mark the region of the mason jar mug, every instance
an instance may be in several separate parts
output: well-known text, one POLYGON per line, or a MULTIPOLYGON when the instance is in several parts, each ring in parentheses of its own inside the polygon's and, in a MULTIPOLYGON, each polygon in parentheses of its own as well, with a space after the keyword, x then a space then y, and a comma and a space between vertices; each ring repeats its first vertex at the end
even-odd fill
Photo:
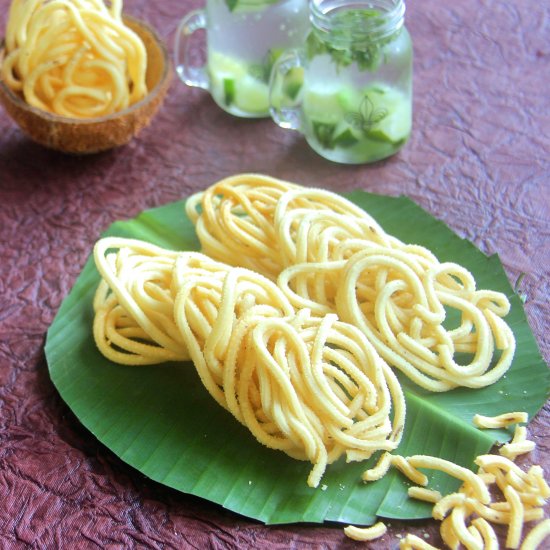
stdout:
POLYGON ((285 49, 298 47, 303 44, 309 29, 308 0, 207 0, 205 8, 193 11, 183 18, 176 33, 175 56, 176 71, 183 82, 190 86, 196 86, 209 90, 214 100, 222 109, 238 117, 269 117, 269 80, 272 66, 285 49), (206 66, 193 66, 192 47, 192 35, 199 29, 206 29, 206 66))
POLYGON ((391 156, 405 144, 411 132, 412 122, 412 41, 404 24, 405 6, 403 0, 310 0, 311 30, 303 48, 288 51, 278 59, 274 67, 270 84, 272 117, 279 126, 300 131, 314 150, 327 159, 342 163, 369 163, 391 156), (295 81, 298 68, 304 73, 300 92, 294 101, 281 100, 280 91, 288 86, 289 81, 295 81))

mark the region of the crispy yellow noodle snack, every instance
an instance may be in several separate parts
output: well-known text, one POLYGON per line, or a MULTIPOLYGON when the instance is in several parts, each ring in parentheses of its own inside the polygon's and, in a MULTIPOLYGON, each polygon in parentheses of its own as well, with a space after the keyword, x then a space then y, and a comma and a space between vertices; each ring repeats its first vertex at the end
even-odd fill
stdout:
POLYGON ((387 531, 386 525, 382 522, 378 522, 370 527, 362 528, 351 525, 344 528, 344 532, 346 536, 354 540, 361 541, 369 541, 377 539, 383 536, 387 531))
POLYGON ((542 542, 550 535, 550 519, 546 519, 531 530, 524 540, 520 550, 534 550, 537 548, 541 547, 542 542))
POLYGON ((222 180, 187 201, 186 212, 194 223, 204 253, 218 260, 252 269, 276 281, 295 308, 309 308, 316 316, 336 312, 341 319, 358 327, 386 361, 421 386, 431 391, 445 391, 460 386, 478 388, 492 384, 508 370, 514 354, 515 340, 512 331, 502 318, 508 313, 510 306, 506 296, 498 292, 477 289, 475 279, 464 267, 450 262, 442 263, 426 248, 416 245, 408 245, 386 233, 370 215, 343 197, 324 190, 306 188, 263 175, 243 174, 222 180), (444 326, 449 310, 458 313, 459 321, 451 327, 444 326), (469 362, 457 361, 460 352, 471 354, 469 362))
POLYGON ((438 550, 437 548, 430 544, 426 541, 415 535, 411 534, 407 534, 404 538, 402 538, 399 544, 399 550, 438 550))
MULTIPOLYGON (((109 237, 98 241, 94 248, 94 261, 103 279, 96 290, 94 302, 94 337, 99 350, 109 359, 120 364, 137 365, 161 363, 172 360, 189 360, 189 353, 173 319, 172 273, 179 254, 138 240, 109 237)), ((184 253, 189 264, 198 269, 204 264, 209 265, 209 272, 213 272, 217 264, 200 253, 184 253)))
POLYGON ((26 102, 42 110, 73 118, 89 118, 103 116, 119 111, 140 100, 147 94, 145 75, 147 61, 145 46, 139 37, 123 23, 121 16, 122 0, 113 0, 108 8, 102 0, 13 0, 9 12, 5 41, 6 55, 1 70, 3 80, 14 92, 21 92, 26 102))
POLYGON ((425 487, 412 486, 408 488, 408 496, 415 499, 435 503, 441 500, 442 496, 440 492, 435 490, 425 488, 425 487))
POLYGON ((505 428, 511 424, 524 423, 528 421, 528 415, 524 412, 512 412, 490 417, 485 416, 478 414, 474 415, 473 420, 474 425, 483 429, 488 429, 505 428))
MULTIPOLYGON (((517 548, 533 550, 539 546, 550 531, 550 520, 545 520, 532 529, 521 542, 526 523, 541 520, 544 516, 543 506, 550 495, 550 490, 544 479, 542 468, 534 466, 525 472, 511 460, 503 456, 490 454, 477 457, 478 472, 474 473, 448 461, 434 457, 418 456, 407 458, 413 466, 440 470, 465 482, 458 492, 446 495, 435 501, 431 515, 436 519, 442 521, 440 531, 445 544, 452 549, 458 549, 462 545, 467 548, 483 550, 495 550, 499 549, 498 538, 491 524, 499 524, 507 526, 505 548, 517 548), (495 501, 490 498, 489 485, 496 485, 503 498, 495 501)), ((409 490, 409 497, 427 500, 423 492, 409 490)), ((498 494, 495 489, 491 494, 498 494)))
POLYGON ((516 425, 513 438, 511 442, 505 444, 500 448, 499 453, 504 456, 512 460, 514 460, 519 455, 531 452, 535 447, 534 441, 527 440, 526 437, 527 430, 525 426, 516 425))
POLYGON ((337 319, 336 315, 314 316, 306 309, 296 312, 280 289, 270 280, 252 271, 214 261, 199 253, 170 251, 136 240, 110 237, 100 240, 95 246, 94 257, 102 278, 97 290, 95 304, 94 336, 99 350, 108 358, 119 363, 134 365, 191 358, 204 385, 215 400, 251 431, 258 441, 271 448, 281 450, 294 458, 310 461, 314 466, 308 479, 309 486, 317 487, 327 465, 344 455, 350 460, 365 460, 378 450, 395 450, 401 438, 405 415, 405 403, 401 388, 394 374, 358 329, 337 319))

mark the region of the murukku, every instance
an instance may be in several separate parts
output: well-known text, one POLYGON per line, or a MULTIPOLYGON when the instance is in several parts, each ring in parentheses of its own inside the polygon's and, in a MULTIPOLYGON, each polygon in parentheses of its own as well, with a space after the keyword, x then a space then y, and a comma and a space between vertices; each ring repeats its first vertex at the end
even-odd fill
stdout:
POLYGON ((112 1, 108 7, 102 0, 13 0, 9 11, 5 43, 6 55, 1 67, 2 78, 9 88, 16 92, 20 92, 27 103, 42 110, 73 118, 88 118, 104 116, 122 110, 145 97, 147 90, 145 79, 147 56, 144 44, 137 34, 124 24, 121 14, 122 4, 121 0, 112 1))
POLYGON ((218 260, 252 269, 275 281, 295 308, 309 308, 316 316, 337 313, 340 319, 358 327, 386 361, 420 386, 431 391, 446 391, 459 386, 478 388, 492 384, 505 374, 511 364, 515 350, 515 337, 503 318, 511 308, 508 299, 502 293, 476 288, 475 278, 464 267, 451 262, 441 262, 425 247, 405 243, 386 233, 369 214, 341 196, 324 190, 304 188, 295 184, 257 174, 243 174, 224 179, 187 200, 186 211, 194 224, 204 253, 218 260))
POLYGON ((94 315, 93 331, 96 344, 103 355, 119 364, 136 365, 156 364, 171 361, 189 360, 189 353, 173 319, 174 296, 172 286, 172 275, 177 257, 183 256, 189 265, 196 269, 207 264, 213 278, 220 265, 198 252, 180 253, 163 249, 154 245, 133 239, 107 237, 98 241, 94 248, 94 258, 96 266, 102 278, 94 297, 94 315))
POLYGON ((394 450, 401 440, 405 416, 405 402, 400 384, 392 371, 357 327, 338 320, 335 314, 316 316, 306 309, 296 311, 275 282, 248 269, 231 267, 197 252, 176 252, 131 239, 108 237, 99 241, 94 248, 95 261, 102 278, 95 296, 94 336, 99 351, 111 360, 128 365, 152 364, 166 361, 191 359, 203 384, 214 400, 248 428, 260 443, 314 464, 307 483, 316 488, 328 465, 343 456, 350 460, 366 460, 377 452, 394 450))
MULTIPOLYGON (((521 544, 523 532, 527 523, 544 519, 544 506, 550 493, 542 473, 542 468, 533 466, 527 473, 511 460, 502 456, 490 454, 477 457, 475 462, 478 466, 477 474, 449 461, 434 457, 419 455, 407 458, 412 466, 439 470, 464 482, 458 492, 448 494, 434 501, 432 516, 441 522, 440 532, 443 539, 450 548, 456 548, 462 544, 467 548, 490 549, 499 549, 498 539, 493 524, 506 526, 506 548, 536 549, 548 532, 548 520, 543 521, 533 528, 521 544), (503 499, 493 501, 493 496, 497 498, 499 491, 503 499), (495 485, 492 491, 488 491, 491 485, 495 485)), ((422 490, 416 491, 409 490, 409 497, 427 500, 422 490)))

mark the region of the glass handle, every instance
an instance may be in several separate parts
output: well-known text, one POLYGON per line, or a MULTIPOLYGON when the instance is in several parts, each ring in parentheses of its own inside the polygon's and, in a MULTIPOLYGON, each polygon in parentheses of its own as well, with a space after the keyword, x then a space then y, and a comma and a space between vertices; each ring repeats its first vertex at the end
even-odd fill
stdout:
POLYGON ((192 66, 190 59, 192 36, 197 30, 205 30, 207 24, 204 10, 194 10, 187 14, 181 21, 178 28, 175 39, 174 60, 177 74, 184 83, 191 86, 209 89, 209 77, 205 66, 192 66))
POLYGON ((302 103, 302 90, 304 78, 304 62, 302 53, 298 50, 289 50, 280 56, 274 65, 271 72, 269 90, 270 113, 272 118, 279 127, 300 130, 302 125, 301 105, 302 103))

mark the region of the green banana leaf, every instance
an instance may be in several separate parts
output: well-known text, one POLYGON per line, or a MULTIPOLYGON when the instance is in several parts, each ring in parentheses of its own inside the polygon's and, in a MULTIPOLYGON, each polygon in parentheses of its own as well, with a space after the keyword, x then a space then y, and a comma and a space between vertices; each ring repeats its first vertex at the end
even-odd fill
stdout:
MULTIPOLYGON (((330 521, 368 525, 378 517, 412 519, 430 517, 430 505, 406 497, 409 482, 394 470, 377 482, 366 484, 360 481, 361 473, 375 461, 349 464, 342 460, 329 466, 318 489, 307 487, 306 480, 311 464, 291 459, 283 453, 265 448, 226 411, 219 407, 204 389, 191 363, 172 363, 159 366, 128 367, 111 363, 97 351, 92 336, 92 300, 99 276, 90 258, 47 333, 46 354, 51 378, 62 397, 85 427, 101 442, 124 461, 152 479, 183 492, 198 495, 238 513, 269 524, 330 521)), ((545 404, 550 388, 550 376, 525 318, 521 301, 513 292, 497 256, 486 257, 470 243, 457 237, 451 230, 405 197, 391 198, 358 191, 346 196, 373 215, 387 231, 407 242, 413 242, 429 247, 443 261, 454 261, 467 267, 476 276, 478 287, 499 290, 509 296, 513 307, 507 319, 517 339, 517 350, 511 370, 496 385, 479 390, 459 389, 441 394, 430 393, 401 378, 407 400, 407 416, 404 437, 397 452, 404 456, 421 453, 441 457, 474 469, 474 457, 488 452, 495 443, 510 440, 511 432, 503 430, 479 430, 472 426, 473 414, 493 415, 513 411, 528 411, 530 418, 545 404)), ((199 248, 194 229, 184 213, 184 200, 141 213, 136 219, 114 223, 105 234, 142 239, 170 249, 195 250, 199 248)), ((429 473, 430 486, 446 493, 456 489, 459 483, 442 473, 429 473)))

